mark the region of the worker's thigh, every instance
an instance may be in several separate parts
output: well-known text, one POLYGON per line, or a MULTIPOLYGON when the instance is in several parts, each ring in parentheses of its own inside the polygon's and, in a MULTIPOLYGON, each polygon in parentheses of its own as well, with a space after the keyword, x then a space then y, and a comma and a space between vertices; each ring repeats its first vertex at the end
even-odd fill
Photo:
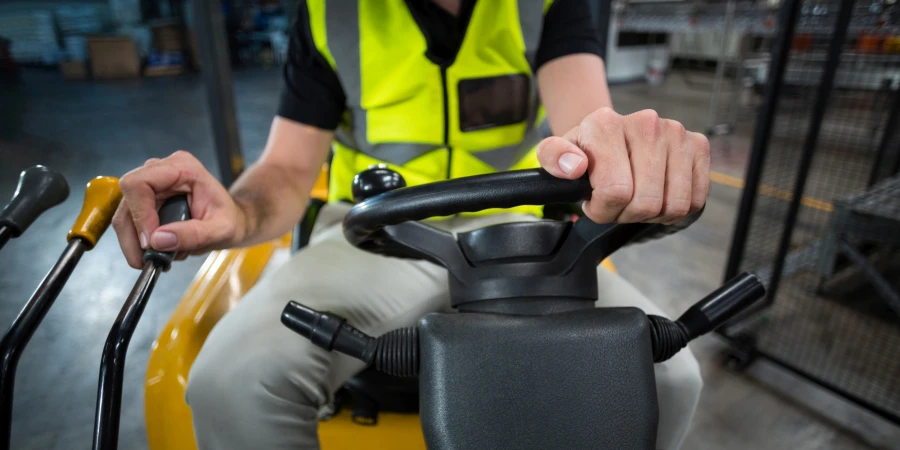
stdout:
MULTIPOLYGON (((656 382, 659 410, 659 423, 656 449, 671 450, 680 448, 696 409, 703 384, 698 363, 690 350, 686 348, 667 361, 655 365, 656 382)), ((600 267, 598 271, 599 296, 596 305, 600 307, 621 306, 637 307, 647 314, 666 316, 658 306, 643 295, 627 281, 619 275, 600 267)))
POLYGON ((432 263, 374 255, 352 247, 343 237, 340 222, 347 210, 346 205, 326 205, 320 213, 310 244, 272 272, 266 273, 242 300, 212 330, 192 367, 186 398, 193 411, 196 437, 203 448, 299 448, 315 448, 315 425, 319 409, 331 402, 333 394, 344 382, 364 367, 362 362, 336 352, 325 352, 280 323, 281 312, 289 300, 294 300, 317 310, 336 313, 366 333, 377 336, 395 328, 411 326, 426 313, 449 308, 446 270, 432 263))

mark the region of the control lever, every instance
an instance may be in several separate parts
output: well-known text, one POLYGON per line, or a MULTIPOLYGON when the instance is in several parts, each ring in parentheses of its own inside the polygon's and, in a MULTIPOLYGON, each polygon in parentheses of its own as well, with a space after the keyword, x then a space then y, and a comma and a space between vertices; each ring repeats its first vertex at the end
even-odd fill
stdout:
MULTIPOLYGON (((358 359, 382 372, 397 376, 415 376, 418 371, 418 332, 416 327, 395 329, 377 338, 369 336, 348 324, 345 319, 327 312, 319 312, 291 300, 282 312, 282 323, 290 329, 307 338, 314 344, 328 351, 336 351, 358 359)), ((734 278, 690 308, 676 322, 663 317, 650 315, 652 351, 655 363, 662 362, 672 357, 692 340, 715 329, 765 295, 765 288, 754 274, 744 273, 734 278)))
POLYGON ((716 329, 765 295, 765 287, 755 274, 743 273, 733 278, 698 302, 691 307, 675 321, 659 316, 650 316, 654 361, 661 362, 669 359, 693 340, 716 329))
POLYGON ((36 165, 21 172, 15 193, 11 199, 0 212, 0 250, 12 238, 18 237, 45 211, 63 202, 69 196, 69 187, 64 177, 59 173, 41 165, 36 165))
MULTIPOLYGON (((109 225, 122 197, 116 177, 98 177, 87 184, 82 209, 67 236, 68 246, 32 295, 0 342, 1 357, 0 364, 0 448, 9 449, 10 442, 15 374, 18 361, 29 341, 60 292, 83 254, 94 247, 109 225)), ((22 178, 37 177, 42 181, 30 178, 30 183, 58 184, 54 187, 38 187, 34 189, 47 193, 43 200, 31 200, 33 207, 43 210, 59 202, 68 192, 68 188, 61 176, 42 172, 25 176, 29 169, 24 172, 22 178)), ((32 217, 27 221, 17 221, 22 232, 37 214, 20 213, 24 209, 16 209, 11 217, 32 217)), ((20 201, 18 208, 22 208, 29 201, 20 201)), ((20 181, 20 189, 29 183, 20 181)))
MULTIPOLYGON (((125 358, 130 340, 161 272, 169 269, 175 257, 175 252, 161 252, 151 248, 145 251, 143 257, 144 267, 110 331, 105 344, 101 361, 94 427, 93 442, 93 449, 117 449, 118 437, 125 358)), ((189 220, 191 216, 186 195, 178 195, 165 201, 158 211, 160 226, 179 221, 189 220)))
POLYGON ((414 327, 395 329, 377 338, 370 336, 348 324, 345 319, 331 313, 316 311, 291 300, 282 312, 282 324, 309 340, 314 344, 328 351, 337 351, 365 362, 367 366, 373 366, 379 371, 397 376, 415 376, 418 369, 418 329, 414 327))

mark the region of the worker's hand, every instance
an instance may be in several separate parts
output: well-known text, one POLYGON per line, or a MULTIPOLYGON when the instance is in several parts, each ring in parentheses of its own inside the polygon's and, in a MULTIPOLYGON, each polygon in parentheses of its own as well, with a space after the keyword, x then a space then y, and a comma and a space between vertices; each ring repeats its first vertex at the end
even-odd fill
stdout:
POLYGON ((141 269, 143 250, 149 247, 162 251, 176 251, 180 260, 190 253, 200 253, 211 249, 227 247, 238 241, 245 223, 243 214, 223 185, 204 168, 201 162, 188 152, 179 151, 163 159, 150 159, 142 166, 124 175, 119 181, 123 197, 112 223, 124 254, 130 266, 141 269), (164 200, 178 194, 187 194, 193 219, 160 226, 157 211, 164 200))
POLYGON ((687 131, 679 122, 660 118, 654 110, 644 110, 624 117, 609 108, 602 108, 587 116, 580 124, 561 137, 550 137, 538 144, 537 155, 541 166, 554 176, 567 179, 576 179, 588 172, 593 191, 591 197, 583 206, 586 216, 597 223, 619 223, 652 222, 671 224, 704 206, 709 191, 709 143, 705 135, 687 131))

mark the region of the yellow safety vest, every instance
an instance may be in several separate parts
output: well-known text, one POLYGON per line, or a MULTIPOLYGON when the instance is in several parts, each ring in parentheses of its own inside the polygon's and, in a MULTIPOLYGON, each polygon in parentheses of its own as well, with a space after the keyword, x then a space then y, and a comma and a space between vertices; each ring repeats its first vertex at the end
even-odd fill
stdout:
MULTIPOLYGON (((453 178, 510 170, 539 167, 534 146, 550 133, 544 111, 539 102, 533 68, 542 28, 544 15, 553 0, 481 0, 476 2, 458 54, 451 65, 443 67, 428 59, 426 38, 403 0, 307 0, 311 32, 316 48, 336 72, 346 96, 347 110, 336 131, 329 184, 329 201, 351 200, 351 181, 355 174, 376 164, 385 164, 402 175, 409 186, 453 178), (478 92, 479 82, 514 76, 525 81, 527 90, 523 99, 517 100, 523 110, 518 122, 472 127, 461 123, 461 109, 462 89, 478 92)), ((519 212, 541 214, 540 206, 516 207, 519 212)))

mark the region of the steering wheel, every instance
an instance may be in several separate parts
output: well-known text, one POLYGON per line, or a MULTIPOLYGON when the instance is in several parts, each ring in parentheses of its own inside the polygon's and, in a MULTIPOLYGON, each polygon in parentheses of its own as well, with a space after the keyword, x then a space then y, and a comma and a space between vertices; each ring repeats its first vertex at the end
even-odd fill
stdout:
MULTIPOLYGON (((538 329, 548 333, 575 317, 633 317, 644 318, 621 329, 637 330, 646 324, 653 362, 666 361, 695 338, 714 330, 764 295, 766 289, 755 275, 743 272, 695 304, 676 321, 660 316, 630 313, 567 315, 561 313, 592 309, 598 297, 597 264, 616 250, 636 240, 677 231, 693 223, 702 213, 702 209, 675 225, 647 224, 597 224, 583 217, 574 222, 545 220, 504 223, 455 234, 439 230, 419 221, 430 218, 494 208, 574 202, 588 198, 592 190, 588 179, 562 180, 538 169, 468 177, 408 188, 398 174, 383 167, 361 172, 354 181, 354 197, 361 201, 346 214, 343 224, 345 238, 360 249, 395 257, 427 259, 447 268, 451 305, 463 313, 489 313, 476 315, 438 314, 425 317, 416 327, 396 329, 376 338, 364 334, 336 315, 315 310, 295 302, 289 302, 282 314, 282 323, 327 351, 335 350, 361 360, 385 373, 407 376, 418 374, 420 346, 430 349, 432 363, 423 365, 430 380, 444 380, 443 372, 433 360, 449 358, 444 350, 435 351, 451 341, 461 343, 455 361, 463 361, 484 335, 479 333, 494 326, 517 323, 517 316, 546 316, 548 325, 524 329, 521 336, 538 329), (452 330, 468 330, 454 336, 452 330)), ((573 344, 572 336, 594 326, 572 323, 565 341, 573 344)), ((441 392, 446 382, 425 383, 441 392)))
MULTIPOLYGON (((579 202, 590 197, 592 189, 586 176, 572 181, 554 177, 542 169, 531 169, 460 178, 407 188, 396 172, 380 167, 361 172, 354 181, 354 192, 365 198, 351 209, 343 221, 344 236, 351 244, 366 251, 395 257, 425 259, 446 267, 451 272, 451 296, 454 306, 475 301, 508 298, 561 297, 587 300, 597 298, 596 267, 600 261, 628 243, 652 234, 683 229, 684 225, 667 226, 659 224, 597 224, 582 216, 574 223, 548 220, 499 224, 467 232, 454 234, 433 228, 419 221, 494 208, 579 202)), ((701 213, 695 213, 684 222, 693 222, 701 213)))

